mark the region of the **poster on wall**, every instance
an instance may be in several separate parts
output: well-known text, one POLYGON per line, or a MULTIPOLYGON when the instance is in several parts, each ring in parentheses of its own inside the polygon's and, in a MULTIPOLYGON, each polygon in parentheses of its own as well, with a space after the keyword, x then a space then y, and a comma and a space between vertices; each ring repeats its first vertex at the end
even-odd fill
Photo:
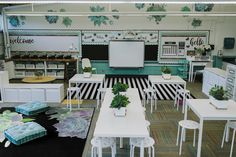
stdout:
POLYGON ((79 51, 79 37, 77 36, 9 36, 10 42, 10 47, 11 51, 73 51, 75 52, 79 51))

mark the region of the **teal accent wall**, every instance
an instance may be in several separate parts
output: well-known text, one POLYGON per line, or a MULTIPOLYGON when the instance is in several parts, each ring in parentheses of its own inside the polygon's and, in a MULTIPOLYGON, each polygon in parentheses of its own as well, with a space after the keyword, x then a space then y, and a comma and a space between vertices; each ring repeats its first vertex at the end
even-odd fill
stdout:
MULTIPOLYGON (((159 64, 155 62, 153 63, 148 62, 146 63, 145 61, 145 65, 144 68, 110 68, 109 65, 108 61, 91 61, 92 63, 92 67, 94 67, 97 69, 97 73, 100 74, 120 75, 160 75, 161 73, 161 67, 164 65, 168 66, 171 70, 172 71, 172 75, 177 75, 177 68, 180 67, 179 65, 175 64, 159 64)), ((81 69, 80 71, 82 71, 81 69)))

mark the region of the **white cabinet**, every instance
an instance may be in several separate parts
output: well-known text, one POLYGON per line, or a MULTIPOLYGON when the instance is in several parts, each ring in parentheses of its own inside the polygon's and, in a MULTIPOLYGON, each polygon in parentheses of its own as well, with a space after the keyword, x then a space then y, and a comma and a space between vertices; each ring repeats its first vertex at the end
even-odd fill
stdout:
POLYGON ((203 79, 202 92, 208 96, 209 96, 209 93, 210 89, 216 85, 225 87, 226 77, 226 71, 216 68, 205 68, 204 71, 203 75, 203 79))
POLYGON ((226 70, 227 72, 226 85, 227 94, 228 98, 232 99, 236 101, 236 66, 232 64, 228 64, 226 70))
POLYGON ((62 84, 9 84, 3 88, 4 100, 4 102, 23 102, 38 101, 54 103, 59 103, 63 100, 64 96, 64 85, 62 84))

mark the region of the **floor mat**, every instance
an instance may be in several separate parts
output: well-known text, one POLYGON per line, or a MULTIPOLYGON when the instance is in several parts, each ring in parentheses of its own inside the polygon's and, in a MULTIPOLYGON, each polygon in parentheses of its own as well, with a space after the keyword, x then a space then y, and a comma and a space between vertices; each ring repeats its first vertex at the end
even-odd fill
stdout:
MULTIPOLYGON (((58 108, 52 108, 46 112, 38 114, 39 115, 29 117, 35 119, 34 121, 38 123, 44 127, 47 131, 47 135, 43 137, 26 143, 19 146, 12 144, 11 143, 9 147, 5 148, 4 144, 6 140, 0 144, 0 152, 1 156, 10 157, 50 157, 54 156, 59 157, 67 157, 82 156, 83 150, 85 145, 88 129, 89 131, 90 124, 93 114, 94 109, 90 108, 85 108, 71 111, 70 113, 68 109, 58 108), (78 129, 79 127, 79 131, 74 132, 73 130, 78 129), (71 123, 66 123, 71 120, 71 123)), ((0 111, 1 113, 6 110, 14 111, 14 108, 1 108, 0 111)))

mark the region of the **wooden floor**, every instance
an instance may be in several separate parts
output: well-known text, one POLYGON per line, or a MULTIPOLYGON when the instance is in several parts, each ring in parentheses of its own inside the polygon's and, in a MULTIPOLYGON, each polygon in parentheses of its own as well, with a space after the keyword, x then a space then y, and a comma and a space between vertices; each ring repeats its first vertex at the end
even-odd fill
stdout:
MULTIPOLYGON (((151 123, 151 136, 156 140, 155 149, 155 156, 162 157, 179 157, 178 152, 179 148, 176 145, 177 127, 178 121, 183 119, 183 114, 175 109, 173 105, 173 101, 167 100, 162 100, 164 101, 159 101, 157 109, 151 115, 149 105, 147 105, 147 118, 151 123)), ((203 135, 202 152, 201 157, 228 157, 230 150, 231 142, 226 143, 222 149, 220 148, 225 121, 204 121, 203 135)), ((192 147, 193 137, 193 131, 187 131, 186 141, 183 145, 182 157, 196 157, 197 147, 192 147)), ((91 157, 91 152, 90 154, 91 148, 90 141, 92 137, 93 133, 99 110, 96 110, 87 140, 83 155, 83 157, 91 157)), ((206 98, 201 91, 201 83, 196 83, 192 84, 188 84, 187 87, 192 93, 196 98, 206 98)), ((116 157, 129 157, 129 150, 128 139, 125 139, 125 144, 123 149, 120 149, 117 140, 117 153, 116 157)), ((111 157, 110 150, 105 148, 103 151, 103 157, 111 157)), ((188 117, 194 120, 198 121, 198 118, 190 111, 188 117)), ((135 156, 139 157, 139 151, 140 150, 136 149, 135 156)), ((236 148, 235 148, 233 156, 236 156, 236 148)), ((232 130, 230 136, 230 142, 232 135, 232 130)), ((145 156, 148 156, 147 151, 145 156)))

